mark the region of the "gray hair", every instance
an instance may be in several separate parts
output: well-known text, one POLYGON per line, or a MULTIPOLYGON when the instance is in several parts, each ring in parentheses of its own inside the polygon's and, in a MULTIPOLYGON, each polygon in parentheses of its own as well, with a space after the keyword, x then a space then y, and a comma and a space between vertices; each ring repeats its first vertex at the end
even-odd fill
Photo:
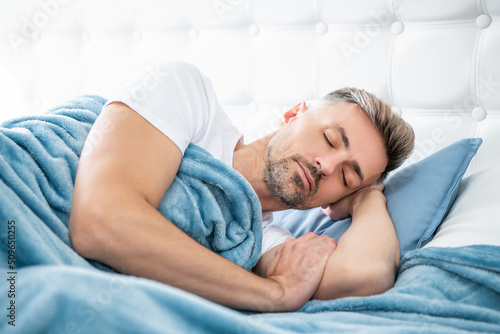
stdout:
POLYGON ((390 106, 373 94, 357 88, 346 87, 341 89, 336 90, 328 94, 318 101, 318 106, 330 105, 341 103, 354 103, 367 113, 375 127, 381 136, 386 152, 386 157, 388 161, 386 168, 381 175, 379 181, 383 181, 391 171, 402 165, 405 160, 409 157, 413 150, 415 137, 412 127, 397 114, 392 111, 390 106))

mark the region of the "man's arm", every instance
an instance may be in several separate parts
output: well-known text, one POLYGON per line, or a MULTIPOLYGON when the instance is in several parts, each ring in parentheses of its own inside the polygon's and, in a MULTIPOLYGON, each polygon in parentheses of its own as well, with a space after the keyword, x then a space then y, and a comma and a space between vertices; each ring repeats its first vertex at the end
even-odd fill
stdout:
POLYGON ((335 246, 327 238, 310 235, 290 243, 284 249, 280 264, 266 280, 251 273, 200 245, 160 214, 156 209, 177 173, 182 157, 181 152, 171 140, 126 105, 119 103, 113 103, 106 107, 96 121, 90 133, 81 156, 76 181, 69 227, 72 244, 76 251, 84 257, 102 262, 120 272, 149 278, 181 288, 221 304, 240 309, 267 311, 280 311, 295 310, 307 301, 317 288, 329 256, 335 246), (292 259, 298 259, 314 269, 309 271, 292 259))
POLYGON ((395 281, 400 256, 398 238, 391 218, 386 207, 386 199, 382 192, 383 184, 364 188, 340 201, 337 206, 344 206, 343 210, 352 217, 352 224, 339 240, 335 251, 330 258, 322 280, 313 298, 318 299, 332 299, 349 296, 364 296, 378 294, 390 289, 395 281))
MULTIPOLYGON (((399 261, 399 245, 397 237, 392 221, 386 208, 386 200, 379 186, 364 188, 337 203, 335 209, 353 217, 351 226, 341 237, 334 252, 330 257, 326 267, 324 275, 318 288, 312 299, 332 299, 349 296, 364 296, 382 293, 393 286, 396 276, 396 272, 399 261)), ((276 246, 263 255, 253 270, 258 274, 265 277, 280 246, 276 246)))

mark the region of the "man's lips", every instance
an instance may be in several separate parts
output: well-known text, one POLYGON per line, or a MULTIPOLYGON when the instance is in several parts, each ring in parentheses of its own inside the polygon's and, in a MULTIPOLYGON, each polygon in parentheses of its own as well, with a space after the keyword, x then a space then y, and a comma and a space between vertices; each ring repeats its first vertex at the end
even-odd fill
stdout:
POLYGON ((298 161, 297 163, 298 165, 302 175, 302 177, 305 181, 304 184, 308 186, 309 191, 313 191, 312 190, 314 186, 314 182, 307 169, 302 166, 298 161))

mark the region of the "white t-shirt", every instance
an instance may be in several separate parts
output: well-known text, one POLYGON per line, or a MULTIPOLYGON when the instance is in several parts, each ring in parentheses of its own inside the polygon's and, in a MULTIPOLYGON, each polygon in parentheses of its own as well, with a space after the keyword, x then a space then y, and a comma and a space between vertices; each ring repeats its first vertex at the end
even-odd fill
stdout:
MULTIPOLYGON (((164 62, 149 66, 134 75, 122 85, 111 96, 107 103, 116 102, 122 102, 138 113, 175 143, 183 154, 190 143, 194 144, 207 150, 212 156, 228 165, 232 166, 233 155, 235 146, 242 136, 219 104, 210 80, 191 64, 180 62, 164 62)), ((277 245, 281 244, 289 237, 293 237, 291 233, 282 227, 268 224, 272 221, 272 214, 263 214, 263 235, 262 254, 277 245)))

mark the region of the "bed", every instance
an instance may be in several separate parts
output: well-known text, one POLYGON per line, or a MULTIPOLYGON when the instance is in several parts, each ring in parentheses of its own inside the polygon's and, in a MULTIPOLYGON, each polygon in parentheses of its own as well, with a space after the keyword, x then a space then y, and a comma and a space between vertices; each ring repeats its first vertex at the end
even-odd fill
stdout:
MULTIPOLYGON (((500 138, 500 2, 493 0, 353 0, 349 1, 263 0, 115 1, 77 0, 23 1, 0 3, 0 96, 3 104, 0 131, 0 200, 2 281, 0 299, 3 310, 0 333, 434 333, 500 333, 500 138), (164 60, 182 60, 198 66, 211 80, 221 103, 248 142, 277 129, 282 112, 301 101, 311 101, 346 85, 369 90, 393 106, 393 110, 412 124, 416 134, 415 152, 401 168, 392 173, 386 184, 388 206, 400 239, 402 255, 395 286, 383 294, 365 297, 350 297, 329 301, 311 300, 295 313, 256 313, 230 309, 164 284, 142 278, 121 275, 100 264, 85 260, 73 251, 67 233, 67 219, 75 168, 83 140, 111 91, 133 71, 164 60), (57 140, 65 143, 64 149, 51 149, 57 140)), ((349 227, 349 220, 332 223, 317 210, 281 212, 274 221, 298 235, 310 229, 337 238, 349 227)))

